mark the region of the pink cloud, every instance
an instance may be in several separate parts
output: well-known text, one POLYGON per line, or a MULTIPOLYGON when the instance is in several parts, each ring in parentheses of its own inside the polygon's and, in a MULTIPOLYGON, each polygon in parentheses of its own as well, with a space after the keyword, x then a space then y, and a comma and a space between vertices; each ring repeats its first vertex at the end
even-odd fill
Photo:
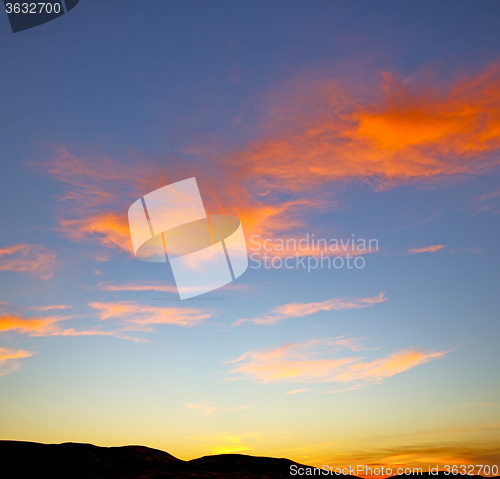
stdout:
POLYGON ((98 288, 103 291, 157 291, 162 292, 177 293, 177 287, 175 286, 161 283, 151 282, 123 283, 119 284, 110 282, 102 282, 98 284, 98 288))
POLYGON ((4 314, 0 316, 0 332, 13 332, 19 334, 26 334, 30 336, 92 336, 99 335, 112 336, 124 339, 128 339, 136 341, 141 341, 128 336, 120 330, 105 331, 101 329, 79 330, 72 328, 64 328, 61 323, 64 321, 77 318, 74 316, 49 316, 43 317, 39 316, 35 317, 24 316, 12 314, 4 314))
POLYGON ((35 306, 28 308, 29 310, 40 311, 59 310, 69 309, 73 307, 69 305, 50 305, 48 306, 35 306))
POLYGON ((115 302, 97 302, 89 303, 90 307, 96 310, 100 320, 117 319, 122 325, 121 331, 153 331, 152 326, 160 324, 174 324, 187 327, 197 325, 213 316, 214 314, 197 308, 161 307, 146 305, 131 301, 117 301, 115 302))
POLYGON ((446 247, 446 245, 430 245, 423 247, 413 248, 409 250, 409 254, 432 253, 436 252, 446 247))
POLYGON ((0 248, 0 271, 14 271, 27 274, 44 279, 49 279, 53 277, 53 271, 58 265, 57 257, 56 253, 39 245, 33 244, 18 244, 0 248))
POLYGON ((263 316, 249 319, 240 319, 232 324, 237 327, 244 322, 253 322, 257 324, 262 324, 266 325, 275 324, 280 321, 291 318, 303 317, 314 314, 321 311, 359 309, 371 306, 387 301, 385 293, 381 293, 375 297, 357 298, 348 298, 330 299, 322 302, 306 303, 291 303, 276 307, 269 313, 263 316))

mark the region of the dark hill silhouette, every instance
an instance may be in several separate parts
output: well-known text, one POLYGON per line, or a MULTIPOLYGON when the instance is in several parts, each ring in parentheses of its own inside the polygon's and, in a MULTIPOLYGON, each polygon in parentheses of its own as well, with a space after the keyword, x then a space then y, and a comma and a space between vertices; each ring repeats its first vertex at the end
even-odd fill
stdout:
MULTIPOLYGON (((302 477, 334 477, 346 479, 360 479, 355 476, 345 475, 341 476, 320 474, 317 470, 315 475, 290 475, 290 466, 294 465, 301 468, 313 470, 313 466, 305 466, 283 458, 258 457, 238 454, 227 454, 207 456, 189 461, 183 461, 163 451, 142 446, 100 447, 89 444, 72 443, 54 444, 46 444, 18 441, 0 441, 0 457, 2 464, 1 479, 34 479, 46 477, 52 479, 189 479, 199 478, 228 479, 272 479, 302 477)), ((423 474, 414 476, 406 475, 392 476, 396 479, 408 479, 413 476, 422 479, 445 479, 456 478, 461 475, 446 475, 441 470, 438 475, 423 474)))
MULTIPOLYGON (((207 456, 189 461, 183 461, 163 451, 141 446, 107 447, 100 447, 89 444, 70 443, 56 444, 46 444, 18 441, 0 441, 0 456, 2 463, 2 479, 33 479, 45 477, 52 479, 150 479, 170 478, 189 479, 193 478, 248 479, 252 478, 267 479, 290 478, 290 466, 294 464, 303 468, 311 467, 298 464, 288 459, 250 456, 237 454, 228 454, 207 456)), ((348 478, 354 476, 342 476, 348 478)))

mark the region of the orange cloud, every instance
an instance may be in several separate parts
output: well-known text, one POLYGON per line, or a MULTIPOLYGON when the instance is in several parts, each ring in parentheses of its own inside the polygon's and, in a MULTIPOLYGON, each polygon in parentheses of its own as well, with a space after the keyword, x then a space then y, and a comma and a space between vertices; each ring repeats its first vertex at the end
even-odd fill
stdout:
POLYGON ((5 348, 0 348, 0 361, 5 361, 11 359, 15 359, 29 357, 34 354, 32 352, 21 350, 16 350, 5 348))
POLYGON ((341 349, 348 349, 355 350, 356 346, 347 342, 341 338, 330 338, 323 340, 317 340, 300 343, 288 343, 277 348, 265 351, 249 351, 236 360, 230 362, 239 364, 232 368, 230 372, 242 374, 264 383, 277 381, 310 383, 315 382, 355 382, 362 384, 377 382, 417 366, 444 356, 447 352, 428 352, 417 349, 409 349, 400 351, 385 358, 380 358, 369 362, 363 361, 364 358, 351 356, 339 358, 331 357, 335 352, 341 349))
POLYGON ((335 381, 349 382, 355 380, 370 381, 379 381, 417 366, 442 357, 447 352, 428 352, 422 351, 416 348, 403 350, 393 354, 386 358, 377 359, 370 362, 360 362, 349 366, 348 370, 335 375, 335 381))
POLYGON ((73 241, 80 242, 90 239, 106 247, 123 250, 133 255, 126 212, 131 203, 136 199, 150 191, 173 181, 171 177, 167 177, 164 169, 143 159, 128 164, 111 159, 101 154, 95 153, 93 161, 72 153, 63 147, 56 149, 56 156, 42 166, 47 172, 65 185, 65 194, 60 198, 66 206, 67 216, 58 220, 60 232, 73 241))
MULTIPOLYGON (((386 73, 370 92, 334 78, 294 82, 292 87, 283 89, 281 102, 270 96, 268 111, 263 120, 265 134, 241 148, 221 154, 208 147, 188 152, 211 161, 210 171, 199 181, 208 214, 234 214, 240 218, 246 235, 259 234, 269 237, 279 234, 283 237, 300 238, 312 214, 336 209, 335 187, 351 181, 363 181, 377 190, 412 183, 439 184, 446 179, 455 181, 466 175, 476 175, 490 172, 499 165, 500 133, 500 64, 496 63, 475 76, 461 77, 444 85, 435 81, 421 84, 386 73)), ((179 161, 169 162, 168 176, 160 162, 146 154, 132 153, 134 162, 119 162, 97 154, 90 161, 60 147, 56 157, 45 165, 49 172, 66 186, 65 204, 70 205, 69 216, 60 220, 61 231, 74 241, 82 241, 94 238, 103 246, 132 253, 125 212, 133 200, 163 185, 195 175, 192 162, 179 161)))
POLYGON ((442 249, 446 247, 446 245, 431 245, 417 248, 413 248, 409 250, 409 254, 414 254, 425 253, 430 252, 428 253, 433 253, 442 249))
POLYGON ((29 274, 44 279, 49 279, 53 277, 53 272, 58 263, 56 253, 39 245, 33 244, 18 244, 0 248, 0 271, 14 271, 29 274))
POLYGON ((19 368, 19 363, 16 359, 26 358, 31 356, 35 353, 29 351, 21 350, 17 350, 6 348, 0 348, 0 375, 6 375, 10 373, 19 368))
POLYGON ((435 181, 460 174, 476 174, 490 170, 499 164, 498 157, 490 154, 500 149, 500 65, 496 64, 475 78, 462 78, 447 87, 415 86, 386 73, 378 91, 372 92, 372 101, 367 101, 334 81, 313 82, 301 86, 300 101, 296 97, 290 105, 279 105, 279 113, 273 116, 273 136, 254 141, 244 150, 232 156, 232 160, 238 158, 246 175, 270 189, 277 184, 282 191, 296 191, 313 188, 331 181, 358 180, 367 181, 380 188, 418 181, 435 181))
POLYGON ((359 298, 348 298, 330 299, 322 302, 308 303, 291 303, 274 308, 271 312, 261 317, 246 319, 240 319, 232 325, 237 326, 244 322, 253 322, 257 324, 265 324, 267 325, 274 324, 285 319, 301 317, 307 316, 322 311, 339 310, 358 309, 367 307, 387 301, 385 293, 381 293, 375 297, 359 298))
POLYGON ((26 334, 30 336, 88 336, 99 335, 114 336, 123 339, 128 339, 138 341, 138 339, 127 336, 121 330, 105 331, 100 329, 82 330, 78 330, 70 328, 63 328, 60 323, 67 320, 76 318, 73 316, 59 316, 37 317, 25 317, 17 315, 4 314, 0 316, 0 332, 14 332, 20 334, 26 334))
POLYGON ((175 324, 188 327, 196 325, 205 320, 210 318, 214 314, 195 308, 159 307, 145 305, 130 301, 119 301, 115 302, 97 302, 89 303, 89 306, 96 310, 100 320, 118 319, 123 326, 120 331, 153 331, 152 326, 160 324, 175 324))
POLYGON ((77 242, 81 242, 89 238, 95 238, 102 246, 119 249, 134 255, 131 242, 127 217, 125 213, 120 214, 115 212, 105 212, 103 213, 97 213, 81 219, 65 219, 63 218, 59 219, 60 227, 59 231, 68 238, 77 242))
POLYGON ((103 206, 116 205, 121 203, 119 192, 128 197, 133 197, 147 193, 152 185, 159 187, 168 181, 163 168, 156 167, 150 162, 146 167, 136 161, 126 164, 107 157, 99 153, 94 154, 95 160, 91 161, 76 154, 70 153, 66 148, 62 147, 56 150, 56 156, 42 166, 48 173, 66 185, 66 194, 60 199, 66 202, 72 202, 71 207, 76 210, 89 212, 101 209, 103 206))
MULTIPOLYGON (((66 193, 61 199, 67 207, 67 217, 59 218, 59 231, 70 240, 78 242, 92 240, 107 248, 119 249, 133 255, 128 222, 126 213, 131 203, 139 197, 162 186, 194 175, 186 168, 167 177, 164 168, 153 162, 141 157, 139 166, 131 165, 101 156, 91 160, 79 157, 69 152, 64 148, 59 148, 55 157, 44 165, 48 172, 65 185, 66 193)), ((208 214, 236 214, 246 226, 246 231, 261 231, 258 226, 270 217, 277 217, 290 205, 256 205, 251 196, 242 189, 240 183, 227 186, 234 194, 226 204, 227 197, 221 198, 221 194, 210 195, 221 191, 218 179, 206 177, 202 186, 202 194, 208 205, 208 214)))
POLYGON ((0 316, 0 332, 4 332, 13 331, 22 334, 27 334, 31 336, 42 336, 56 334, 60 329, 58 323, 67 319, 71 318, 71 316, 27 317, 18 316, 16 315, 5 314, 0 316))

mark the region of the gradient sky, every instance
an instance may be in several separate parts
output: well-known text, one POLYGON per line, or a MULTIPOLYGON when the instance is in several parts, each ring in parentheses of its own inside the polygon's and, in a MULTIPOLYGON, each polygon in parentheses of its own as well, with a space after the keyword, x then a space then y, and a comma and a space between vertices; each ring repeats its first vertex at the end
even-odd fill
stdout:
POLYGON ((53 22, 12 35, 6 14, 0 15, 0 167, 0 428, 1 438, 45 442, 86 442, 106 446, 139 444, 161 449, 183 459, 226 452, 285 457, 313 465, 380 464, 498 464, 500 457, 499 317, 500 5, 497 1, 387 2, 268 1, 238 2, 159 2, 82 0, 74 10, 53 22), (234 214, 241 220, 249 248, 252 234, 265 238, 377 238, 380 251, 362 255, 367 263, 363 269, 252 269, 225 288, 180 302, 169 265, 139 262, 132 254, 127 219, 127 208, 138 198, 161 186, 195 176, 208 214, 234 214))

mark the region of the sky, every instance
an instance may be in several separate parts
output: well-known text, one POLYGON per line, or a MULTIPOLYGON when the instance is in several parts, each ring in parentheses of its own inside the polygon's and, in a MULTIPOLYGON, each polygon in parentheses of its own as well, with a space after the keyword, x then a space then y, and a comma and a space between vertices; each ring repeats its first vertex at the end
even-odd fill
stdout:
POLYGON ((71 12, 49 23, 13 35, 6 14, 0 15, 0 205, 0 438, 48 443, 83 442, 104 446, 138 444, 164 450, 183 460, 223 452, 288 458, 314 466, 362 464, 411 466, 498 464, 500 445, 499 325, 500 103, 500 3, 493 1, 392 2, 264 1, 159 2, 82 0, 71 12), (195 176, 208 215, 229 214, 240 218, 249 254, 248 271, 225 287, 181 301, 169 263, 146 263, 134 257, 126 212, 133 202, 160 187, 195 176), (325 239, 329 250, 317 248, 311 239, 325 239))

